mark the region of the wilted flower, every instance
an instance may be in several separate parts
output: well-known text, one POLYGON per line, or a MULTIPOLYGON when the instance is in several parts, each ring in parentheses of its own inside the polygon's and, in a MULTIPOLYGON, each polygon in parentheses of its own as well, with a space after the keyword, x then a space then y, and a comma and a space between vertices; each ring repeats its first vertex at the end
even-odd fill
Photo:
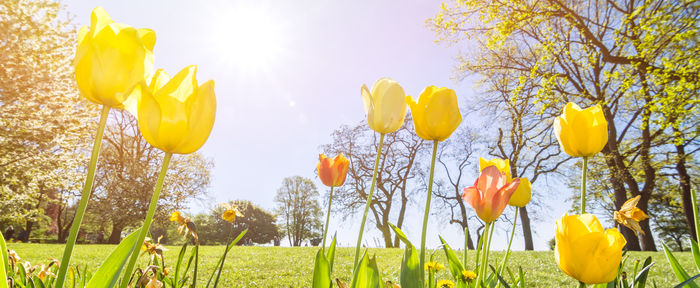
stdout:
POLYGON ((455 286, 454 282, 453 282, 449 280, 439 280, 436 285, 436 287, 441 288, 452 288, 455 286))
POLYGON ((431 262, 433 261, 425 263, 424 268, 426 270, 430 272, 438 272, 444 269, 445 267, 441 264, 437 262, 431 262))
POLYGON ((636 206, 640 199, 641 195, 637 196, 627 200, 623 205, 620 210, 614 212, 614 219, 619 223, 627 227, 635 232, 635 234, 639 233, 644 234, 644 232, 638 223, 641 221, 650 218, 646 213, 636 206))
POLYGON ((45 281, 47 277, 55 277, 55 276, 50 270, 51 265, 45 266, 46 265, 41 265, 38 273, 37 276, 38 277, 43 281, 45 281))
POLYGON ((224 203, 219 205, 225 208, 224 214, 223 212, 222 217, 222 219, 230 223, 234 223, 237 217, 244 217, 244 216, 238 209, 238 208, 233 205, 229 203, 224 203))
POLYGON ((362 85, 361 92, 368 123, 371 129, 379 133, 384 134, 390 133, 399 129, 403 124, 405 118, 407 107, 405 97, 405 93, 403 89, 397 82, 387 78, 381 78, 375 82, 370 92, 366 85, 362 85))
POLYGON ((186 218, 182 216, 180 211, 176 211, 171 214, 170 219, 171 222, 176 222, 179 224, 178 229, 178 234, 183 234, 184 231, 185 236, 191 234, 197 244, 198 240, 198 235, 196 231, 196 227, 194 223, 190 219, 189 217, 186 218))
POLYGON ((145 287, 146 288, 159 288, 163 287, 163 283, 161 281, 157 280, 157 278, 154 274, 150 280, 145 287))
POLYGON ((8 250, 8 257, 10 264, 14 265, 14 264, 18 263, 21 259, 16 252, 17 251, 12 250, 8 250))
POLYGON ((152 239, 148 237, 146 237, 141 249, 143 251, 141 255, 148 254, 150 255, 151 259, 153 262, 153 258, 157 255, 161 257, 162 260, 163 255, 163 251, 169 251, 164 246, 160 244, 160 242, 163 237, 162 235, 158 238, 156 243, 152 243, 152 239))
POLYGON ((555 235, 556 246, 555 251, 555 259, 560 269, 568 275, 586 284, 608 283, 616 278, 622 255, 622 249, 626 243, 625 238, 614 228, 604 230, 601 224, 595 216, 591 214, 565 215, 556 222, 555 235))
POLYGON ((477 278, 477 274, 472 271, 468 270, 462 270, 462 280, 466 282, 470 282, 476 279, 477 278))

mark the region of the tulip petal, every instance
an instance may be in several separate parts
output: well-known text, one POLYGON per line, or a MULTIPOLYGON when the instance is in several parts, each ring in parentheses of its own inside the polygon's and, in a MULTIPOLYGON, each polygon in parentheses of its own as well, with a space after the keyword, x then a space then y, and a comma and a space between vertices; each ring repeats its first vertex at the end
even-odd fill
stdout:
POLYGON ((386 87, 383 96, 379 99, 382 109, 377 111, 381 112, 381 119, 385 133, 390 133, 399 129, 403 124, 405 118, 406 110, 405 92, 402 87, 392 80, 391 83, 385 84, 386 87))
POLYGON ((442 141, 448 138, 457 128, 462 121, 461 114, 458 108, 457 96, 453 90, 445 88, 439 88, 429 100, 427 105, 425 114, 426 114, 425 120, 433 132, 434 136, 438 141, 442 141))
POLYGON ((88 30, 92 33, 91 37, 95 35, 106 26, 115 22, 112 19, 104 9, 103 7, 99 6, 92 10, 91 15, 91 19, 90 30, 88 30))
POLYGON ((189 132, 177 148, 177 153, 184 154, 188 154, 196 151, 204 145, 208 138, 214 125, 216 110, 216 98, 214 90, 214 80, 209 80, 200 86, 197 91, 187 102, 188 108, 189 132))
POLYGON ((373 110, 373 102, 371 94, 368 89, 366 85, 363 84, 361 88, 361 93, 364 106, 365 112, 368 116, 373 110))
POLYGON ((152 145, 160 148, 156 143, 160 143, 159 133, 161 118, 161 111, 160 106, 152 94, 141 85, 137 85, 134 90, 139 92, 138 112, 138 127, 145 140, 152 145))
POLYGON ((137 29, 138 34, 142 42, 148 50, 152 51, 154 47, 156 40, 156 35, 154 31, 150 29, 146 28, 139 28, 141 29, 137 29))

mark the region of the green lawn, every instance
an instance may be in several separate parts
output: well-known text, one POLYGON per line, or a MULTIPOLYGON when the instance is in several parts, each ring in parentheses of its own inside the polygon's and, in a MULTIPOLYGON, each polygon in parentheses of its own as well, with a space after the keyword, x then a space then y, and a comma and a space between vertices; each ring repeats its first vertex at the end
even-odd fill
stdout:
MULTIPOLYGON (((295 248, 273 247, 235 247, 230 253, 222 274, 223 283, 218 287, 310 287, 313 263, 317 248, 303 247, 295 248)), ((510 267, 521 265, 526 273, 526 282, 528 287, 576 287, 575 283, 559 270, 554 261, 553 252, 515 252, 511 258, 510 267)), ((656 263, 651 271, 650 280, 655 281, 658 287, 672 287, 676 282, 671 270, 662 252, 631 252, 626 271, 630 271, 634 260, 641 260, 650 255, 656 263)), ((8 248, 16 251, 23 260, 29 261, 33 264, 40 264, 50 258, 60 258, 64 245, 8 243, 8 248)), ((403 249, 370 249, 368 253, 376 255, 385 280, 397 281, 399 274, 400 263, 403 249)), ((107 245, 80 245, 75 250, 72 263, 88 264, 93 272, 114 246, 107 245)), ((334 276, 347 281, 350 275, 355 248, 339 248, 337 255, 334 276)), ((209 275, 213 269, 224 248, 223 246, 202 246, 201 251, 200 275, 209 275)), ((676 255, 691 275, 698 273, 689 252, 680 253, 679 251, 676 255)), ((166 253, 166 263, 174 263, 180 248, 171 245, 166 253)), ((492 252, 492 264, 501 259, 503 253, 492 252)), ((440 250, 435 254, 438 260, 445 265, 444 253, 440 250)), ((441 272, 439 279, 450 279, 447 269, 441 272)), ((473 263, 474 253, 469 253, 470 263, 473 263)), ((146 261, 145 255, 142 260, 146 261)))

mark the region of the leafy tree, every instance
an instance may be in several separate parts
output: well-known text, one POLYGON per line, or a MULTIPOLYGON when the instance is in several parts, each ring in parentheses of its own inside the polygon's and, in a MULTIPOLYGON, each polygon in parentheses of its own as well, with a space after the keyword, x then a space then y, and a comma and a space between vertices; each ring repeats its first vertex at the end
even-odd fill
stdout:
POLYGON ((238 200, 229 202, 233 207, 236 207, 243 216, 238 216, 233 224, 226 221, 221 218, 226 208, 219 206, 213 209, 207 214, 203 214, 195 216, 194 220, 197 225, 201 243, 203 244, 222 243, 226 243, 247 228, 249 230, 239 243, 240 246, 249 242, 263 244, 269 243, 279 236, 279 229, 276 223, 276 217, 269 212, 253 204, 249 201, 238 200))
MULTIPOLYGON (((409 189, 421 179, 421 170, 417 168, 419 157, 425 153, 425 142, 414 133, 412 119, 407 115, 404 125, 397 131, 385 135, 376 183, 376 188, 370 208, 376 228, 382 233, 385 247, 399 247, 399 241, 398 236, 392 236, 392 230, 389 225, 389 221, 401 228, 404 223, 410 195, 415 191, 409 189), (395 212, 395 220, 389 220, 395 212)), ((324 153, 331 155, 343 153, 350 162, 346 183, 335 190, 333 207, 344 216, 348 216, 365 206, 372 178, 378 143, 378 136, 363 122, 355 126, 343 126, 332 133, 333 143, 324 146, 324 153)))
POLYGON ((298 176, 284 178, 282 185, 278 190, 275 200, 278 206, 276 212, 279 217, 277 220, 280 224, 282 231, 288 238, 290 246, 301 246, 304 240, 310 240, 314 238, 320 237, 322 226, 322 216, 321 207, 318 201, 319 193, 314 183, 309 179, 298 176))
MULTIPOLYGON (((551 1, 523 1, 464 1, 443 5, 443 10, 431 20, 431 24, 442 40, 458 43, 465 39, 477 49, 460 59, 460 73, 477 73, 487 80, 497 74, 506 75, 512 81, 517 81, 521 86, 535 84, 536 98, 545 114, 556 114, 567 100, 586 106, 600 103, 609 126, 608 144, 602 152, 610 186, 614 192, 615 206, 618 210, 628 198, 640 195, 639 207, 646 211, 657 181, 660 154, 672 151, 670 145, 660 146, 669 127, 698 127, 688 122, 693 121, 698 101, 697 97, 699 68, 695 64, 699 60, 697 6, 691 2, 673 1, 551 1)), ((647 221, 641 225, 645 233, 639 242, 631 230, 622 228, 630 250, 657 250, 647 221)), ((514 100, 522 96, 517 88, 511 94, 514 100)))
MULTIPOLYGON (((101 223, 110 222, 111 228, 108 243, 119 243, 124 228, 139 224, 145 217, 162 159, 163 152, 147 143, 138 130, 136 119, 126 111, 115 111, 110 118, 109 124, 106 130, 95 185, 94 198, 89 207, 92 214, 102 216, 97 220, 101 223)), ((210 173, 213 163, 198 153, 173 156, 165 181, 155 216, 156 222, 165 222, 173 211, 185 208, 188 201, 204 195, 210 183, 210 173)))
POLYGON ((44 208, 56 201, 56 195, 63 195, 69 200, 82 179, 86 159, 85 154, 96 114, 96 108, 79 97, 75 86, 72 66, 73 50, 77 35, 68 17, 62 16, 64 9, 59 3, 48 0, 10 0, 0 2, 0 136, 0 212, 0 222, 23 224, 30 235, 34 222, 45 219, 44 208))

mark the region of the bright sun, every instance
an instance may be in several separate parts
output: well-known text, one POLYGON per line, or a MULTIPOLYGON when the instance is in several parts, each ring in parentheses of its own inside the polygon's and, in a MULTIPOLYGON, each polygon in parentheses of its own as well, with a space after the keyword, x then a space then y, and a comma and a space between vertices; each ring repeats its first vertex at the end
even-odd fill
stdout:
POLYGON ((227 65, 231 65, 238 69, 250 72, 264 70, 274 63, 281 51, 283 33, 281 25, 265 6, 237 5, 238 6, 224 8, 216 21, 217 29, 213 29, 216 34, 212 36, 216 49, 227 65))

